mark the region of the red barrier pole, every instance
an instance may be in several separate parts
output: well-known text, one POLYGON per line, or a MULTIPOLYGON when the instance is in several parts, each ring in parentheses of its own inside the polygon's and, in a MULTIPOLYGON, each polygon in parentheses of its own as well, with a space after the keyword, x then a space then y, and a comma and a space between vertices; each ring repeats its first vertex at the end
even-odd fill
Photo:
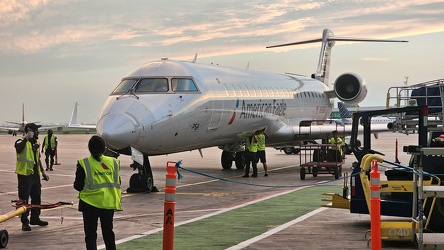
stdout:
POLYGON ((164 205, 164 218, 163 241, 163 250, 174 250, 174 220, 175 204, 176 182, 176 162, 172 162, 168 161, 166 168, 167 172, 166 177, 165 198, 164 205))
POLYGON ((58 150, 56 148, 55 153, 55 161, 54 165, 60 165, 62 164, 58 163, 58 152, 57 154, 58 150))
POLYGON ((381 219, 380 210, 380 173, 378 170, 377 160, 372 160, 372 169, 370 173, 370 184, 371 196, 370 200, 371 204, 371 209, 370 213, 371 217, 371 236, 372 250, 380 250, 382 245, 381 238, 381 224, 380 217, 381 219))

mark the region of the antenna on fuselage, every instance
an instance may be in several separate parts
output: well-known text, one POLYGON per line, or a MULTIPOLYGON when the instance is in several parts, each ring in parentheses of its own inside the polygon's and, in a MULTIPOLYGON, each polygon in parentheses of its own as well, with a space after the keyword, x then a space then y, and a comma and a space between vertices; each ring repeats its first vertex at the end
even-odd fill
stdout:
POLYGON ((272 48, 279 47, 296 45, 312 43, 318 42, 322 42, 318 65, 314 78, 322 82, 326 85, 328 85, 328 81, 330 62, 331 52, 330 52, 336 41, 350 41, 373 42, 409 42, 405 40, 376 39, 364 38, 335 37, 332 31, 328 29, 324 29, 323 32, 322 38, 318 39, 307 40, 303 41, 285 44, 269 46, 265 48, 272 48))
POLYGON ((247 65, 246 69, 249 69, 249 66, 250 62, 248 62, 247 65))
POLYGON ((196 53, 194 58, 192 62, 195 63, 197 59, 197 55, 199 54, 196 53))

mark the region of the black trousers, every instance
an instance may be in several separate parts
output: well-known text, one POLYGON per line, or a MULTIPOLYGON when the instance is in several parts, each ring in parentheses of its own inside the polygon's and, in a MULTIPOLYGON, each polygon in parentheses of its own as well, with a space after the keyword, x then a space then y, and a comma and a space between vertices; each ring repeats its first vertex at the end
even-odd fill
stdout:
POLYGON ((257 156, 256 152, 251 152, 247 150, 245 152, 245 174, 248 175, 249 175, 250 169, 250 163, 251 163, 253 171, 253 176, 257 176, 257 170, 258 172, 257 165, 257 156))
POLYGON ((46 149, 45 154, 45 162, 47 166, 48 166, 48 165, 52 167, 54 164, 55 150, 50 149, 46 149))
POLYGON ((100 220, 102 235, 107 250, 116 250, 115 235, 113 231, 113 222, 114 210, 110 209, 103 209, 97 208, 86 203, 80 200, 81 205, 81 209, 83 216, 85 240, 87 250, 97 250, 97 236, 98 218, 100 220))
MULTIPOLYGON (((40 205, 41 203, 41 186, 40 177, 38 173, 27 176, 21 175, 17 175, 18 179, 18 193, 19 199, 23 201, 27 204, 30 196, 31 200, 31 204, 40 205)), ((32 208, 31 211, 31 215, 30 220, 36 222, 40 220, 39 216, 40 216, 40 208, 32 208)), ((29 224, 28 215, 29 217, 29 210, 21 215, 21 222, 24 224, 29 224)))

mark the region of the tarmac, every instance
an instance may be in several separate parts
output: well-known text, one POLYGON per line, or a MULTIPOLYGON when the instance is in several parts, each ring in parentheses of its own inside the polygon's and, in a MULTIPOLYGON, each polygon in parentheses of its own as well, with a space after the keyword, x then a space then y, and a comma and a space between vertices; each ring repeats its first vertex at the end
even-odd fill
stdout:
MULTIPOLYGON (((352 214, 346 209, 321 208, 327 203, 321 201, 323 188, 328 192, 342 192, 342 180, 335 180, 332 175, 307 176, 306 180, 302 181, 299 176, 300 155, 287 155, 272 148, 267 148, 267 160, 269 167, 269 176, 265 178, 260 170, 258 178, 241 178, 243 170, 222 170, 220 166, 220 150, 216 148, 202 149, 203 159, 197 151, 185 152, 171 155, 150 157, 155 183, 160 192, 154 193, 126 193, 130 176, 135 173, 129 166, 131 159, 127 156, 121 156, 122 198, 123 211, 115 213, 114 230, 116 234, 117 249, 161 249, 162 239, 165 177, 166 173, 165 167, 167 161, 182 161, 182 166, 193 171, 179 170, 184 179, 177 180, 175 220, 175 249, 368 249, 366 231, 370 229, 369 214, 352 214), (312 189, 304 187, 321 182, 325 184, 312 189), (142 241, 142 245, 135 244, 142 241)), ((9 241, 6 249, 85 249, 82 216, 77 210, 77 193, 72 187, 77 159, 88 156, 87 143, 91 135, 55 134, 59 137, 58 165, 54 165, 54 171, 48 173, 50 180, 42 183, 42 200, 44 205, 62 201, 73 201, 75 205, 43 210, 40 218, 51 223, 46 227, 32 226, 32 232, 22 232, 19 218, 13 218, 1 223, 0 230, 7 230, 9 234, 9 241)), ((0 214, 14 210, 10 201, 17 198, 17 181, 15 171, 15 154, 13 144, 17 138, 10 135, 0 135, 0 171, 2 178, 0 185, 0 214)), ((414 145, 417 141, 417 136, 388 133, 373 141, 372 148, 386 154, 385 159, 395 161, 395 141, 397 138, 400 151, 398 158, 402 163, 408 163, 409 156, 401 151, 403 145, 414 145)), ((418 249, 414 242, 382 242, 383 249, 418 249)), ((355 156, 348 154, 343 172, 350 168, 355 156)), ((98 233, 98 248, 105 249, 99 228, 98 233)), ((262 171, 262 164, 257 167, 262 171)), ((43 131, 40 140, 45 136, 43 131)))

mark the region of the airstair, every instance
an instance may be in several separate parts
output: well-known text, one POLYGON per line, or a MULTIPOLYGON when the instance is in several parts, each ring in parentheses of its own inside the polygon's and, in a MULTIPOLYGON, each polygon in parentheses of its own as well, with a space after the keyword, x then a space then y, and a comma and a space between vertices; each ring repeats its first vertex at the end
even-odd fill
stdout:
MULTIPOLYGON (((410 147, 409 153, 416 157, 414 166, 415 172, 413 182, 416 187, 414 190, 414 201, 416 201, 413 207, 412 222, 416 224, 416 238, 418 245, 418 249, 444 249, 444 233, 428 232, 427 228, 433 215, 439 211, 436 211, 443 208, 439 205, 437 205, 438 199, 444 198, 444 186, 436 185, 428 185, 424 186, 424 173, 422 163, 422 158, 429 156, 441 157, 444 156, 444 147, 430 147, 426 148, 418 147, 410 147), (426 206, 429 199, 431 200, 430 210, 428 214, 424 214, 423 208, 426 206)), ((439 182, 442 181, 438 178, 439 182)))

